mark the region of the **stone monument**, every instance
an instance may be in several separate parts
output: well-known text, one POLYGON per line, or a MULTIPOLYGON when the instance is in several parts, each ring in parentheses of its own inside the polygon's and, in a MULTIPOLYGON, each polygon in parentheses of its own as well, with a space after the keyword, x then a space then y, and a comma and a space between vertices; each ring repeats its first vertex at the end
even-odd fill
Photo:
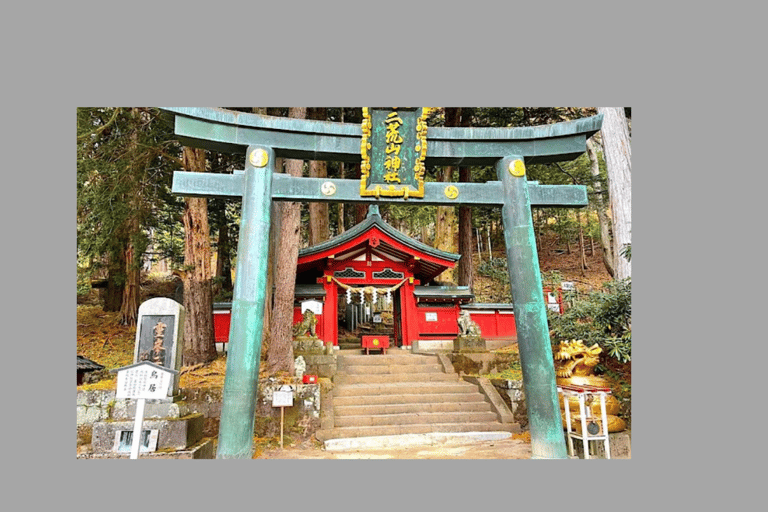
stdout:
MULTIPOLYGON (((153 298, 143 303, 139 306, 133 363, 148 361, 177 372, 180 370, 183 345, 183 330, 185 311, 182 305, 171 299, 165 298, 153 298)), ((176 373, 167 393, 169 397, 178 394, 179 373, 176 373)))
MULTIPOLYGON (((92 445, 95 458, 127 458, 131 450, 133 434, 137 417, 143 418, 140 452, 144 457, 161 458, 213 458, 213 440, 203 438, 203 414, 191 413, 186 403, 179 398, 179 380, 183 342, 184 308, 172 299, 164 298, 154 298, 145 302, 139 307, 133 364, 120 370, 134 370, 142 372, 152 367, 167 370, 169 382, 162 387, 168 391, 160 393, 164 397, 145 400, 131 398, 135 395, 118 388, 115 404, 107 421, 95 422, 93 426, 92 445)), ((139 376, 135 382, 143 386, 144 380, 139 376)))

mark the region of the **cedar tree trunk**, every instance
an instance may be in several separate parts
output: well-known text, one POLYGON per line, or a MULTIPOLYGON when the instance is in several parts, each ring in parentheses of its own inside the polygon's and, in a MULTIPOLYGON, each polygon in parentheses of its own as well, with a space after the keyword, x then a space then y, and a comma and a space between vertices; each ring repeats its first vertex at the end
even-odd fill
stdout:
POLYGON ((613 219, 613 247, 615 278, 619 280, 631 277, 631 263, 621 255, 622 248, 631 244, 631 147, 626 116, 623 107, 598 107, 598 112, 604 115, 601 131, 607 170, 611 211, 613 219))
MULTIPOLYGON (((329 207, 327 202, 310 202, 308 206, 309 210, 309 247, 314 246, 326 240, 330 237, 329 228, 329 207)), ((309 177, 318 178, 327 178, 327 161, 309 161, 308 171, 309 177)), ((325 121, 327 116, 326 108, 322 107, 308 108, 308 118, 321 121, 325 121)))
MULTIPOLYGON (((270 343, 267 356, 267 369, 270 374, 285 372, 293 376, 294 366, 292 340, 293 310, 297 261, 300 242, 300 204, 293 202, 279 202, 281 222, 276 258, 274 302, 270 334, 270 343)), ((287 173, 298 178, 302 175, 303 160, 287 159, 285 163, 287 173)), ((306 119, 306 107, 290 107, 288 117, 306 119)))
MULTIPOLYGON (((183 366, 210 362, 216 358, 213 323, 211 250, 208 218, 207 199, 188 197, 185 201, 183 220, 185 235, 185 270, 182 274, 184 282, 184 306, 186 311, 184 331, 183 366)), ((190 172, 204 172, 206 165, 205 150, 188 147, 183 147, 183 167, 190 172)))
POLYGON ((600 237, 601 247, 603 251, 603 262, 606 269, 612 278, 614 277, 613 254, 610 236, 610 221, 606 213, 600 180, 599 163, 594 143, 592 137, 586 142, 587 152, 591 165, 591 172, 593 179, 593 185, 594 191, 600 230, 600 237))

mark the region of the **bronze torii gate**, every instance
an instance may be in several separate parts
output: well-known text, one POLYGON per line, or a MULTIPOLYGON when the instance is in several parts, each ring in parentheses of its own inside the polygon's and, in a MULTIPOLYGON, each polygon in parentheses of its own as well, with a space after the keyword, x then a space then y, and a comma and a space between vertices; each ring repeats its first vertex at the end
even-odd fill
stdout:
POLYGON ((555 375, 531 212, 531 207, 580 207, 588 205, 586 187, 573 185, 544 185, 527 181, 525 164, 572 160, 586 151, 586 140, 601 128, 602 115, 551 125, 511 128, 448 128, 430 127, 427 141, 422 109, 364 109, 364 124, 335 123, 255 115, 216 108, 160 107, 175 115, 175 132, 183 144, 228 153, 245 152, 245 169, 229 175, 174 172, 173 193, 202 197, 220 196, 243 199, 233 300, 229 352, 224 385, 217 458, 252 458, 255 407, 261 351, 271 207, 272 200, 382 203, 387 202, 446 205, 501 205, 506 249, 531 436, 533 458, 567 458, 555 380, 555 375), (275 157, 362 162, 363 180, 300 178, 275 173, 275 157), (499 181, 483 183, 424 183, 424 165, 494 165, 499 181), (402 161, 391 160, 394 155, 402 156, 402 161))

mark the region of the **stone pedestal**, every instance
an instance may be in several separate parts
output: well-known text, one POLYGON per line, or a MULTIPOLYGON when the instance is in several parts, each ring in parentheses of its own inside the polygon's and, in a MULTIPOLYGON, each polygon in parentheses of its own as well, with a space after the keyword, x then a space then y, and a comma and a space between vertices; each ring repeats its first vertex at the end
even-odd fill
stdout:
POLYGON ((480 336, 468 336, 460 335, 454 339, 454 352, 487 352, 486 344, 486 340, 480 336))
POLYGON ((324 341, 316 337, 301 335, 299 336, 295 336, 292 341, 294 352, 304 354, 306 353, 311 354, 323 354, 325 350, 324 341))
MULTIPOLYGON (((142 448, 139 453, 139 457, 188 458, 213 458, 213 440, 203 438, 204 416, 199 413, 190 413, 187 404, 177 396, 162 400, 146 400, 144 412, 144 419, 142 423, 142 431, 150 431, 150 441, 148 449, 142 448)), ((89 456, 96 458, 127 458, 130 454, 130 443, 126 443, 126 431, 133 435, 136 407, 136 400, 117 400, 109 420, 93 422, 91 448, 93 453, 89 456)))

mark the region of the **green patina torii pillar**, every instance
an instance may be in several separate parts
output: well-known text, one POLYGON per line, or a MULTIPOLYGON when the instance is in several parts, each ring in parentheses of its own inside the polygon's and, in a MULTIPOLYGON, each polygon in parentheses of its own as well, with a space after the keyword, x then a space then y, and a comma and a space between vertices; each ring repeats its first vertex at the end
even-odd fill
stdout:
POLYGON ((274 152, 269 148, 252 146, 247 149, 246 167, 243 177, 241 219, 232 307, 232 316, 236 321, 231 322, 230 340, 240 340, 229 345, 220 424, 218 456, 222 458, 250 458, 252 454, 252 442, 256 401, 253 395, 258 383, 266 291, 266 282, 272 196, 272 177, 274 170, 274 152))
POLYGON ((382 203, 395 202, 422 205, 501 206, 512 294, 530 426, 533 458, 567 458, 555 381, 555 375, 530 207, 580 207, 588 204, 585 186, 545 185, 527 181, 525 167, 529 163, 541 163, 574 159, 586 150, 586 139, 601 128, 602 115, 546 126, 518 128, 429 128, 429 138, 421 109, 364 110, 364 126, 243 114, 216 108, 163 107, 175 115, 175 130, 183 144, 236 154, 246 148, 246 167, 232 175, 180 172, 174 173, 173 192, 190 196, 241 198, 242 212, 228 357, 224 388, 217 458, 251 458, 253 447, 252 441, 262 340, 271 200, 382 203), (362 162, 363 180, 300 178, 274 173, 274 157, 362 162), (495 165, 500 181, 483 183, 424 183, 424 165, 495 165), (394 148, 408 166, 401 166, 379 147, 383 141, 403 146, 394 148), (413 121, 416 132, 396 131, 413 121))
POLYGON ((518 345, 524 377, 524 385, 531 437, 533 455, 538 458, 565 458, 566 456, 550 339, 542 287, 529 194, 524 162, 521 157, 506 157, 499 161, 496 167, 498 178, 502 181, 505 200, 502 211, 507 260, 517 329, 518 345))

